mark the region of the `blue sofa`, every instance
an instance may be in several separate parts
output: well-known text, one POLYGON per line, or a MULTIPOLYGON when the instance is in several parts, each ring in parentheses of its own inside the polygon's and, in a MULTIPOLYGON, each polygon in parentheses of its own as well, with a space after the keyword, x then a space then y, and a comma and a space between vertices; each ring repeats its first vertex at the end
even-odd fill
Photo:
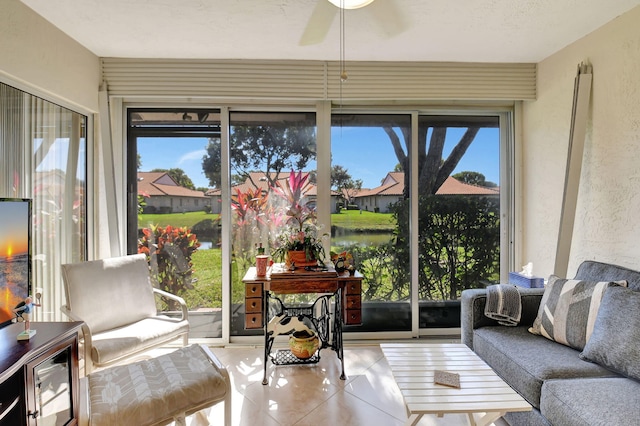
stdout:
MULTIPOLYGON (((623 425, 640 424, 640 381, 626 376, 623 371, 584 360, 580 356, 580 351, 527 331, 535 320, 545 289, 520 288, 522 315, 519 325, 515 327, 503 326, 485 316, 484 309, 487 298, 487 289, 464 290, 461 299, 461 325, 462 341, 473 350, 486 362, 514 389, 524 397, 534 408, 531 412, 506 414, 505 419, 510 425, 518 426, 535 425, 623 425)), ((593 261, 585 261, 579 266, 575 279, 594 281, 607 281, 626 280, 630 289, 640 293, 640 272, 610 264, 593 261)), ((640 332, 631 330, 633 339, 627 343, 633 346, 630 363, 640 363, 640 339, 634 340, 640 332)), ((638 323, 640 306, 630 308, 630 323, 620 324, 622 330, 638 323)), ((602 302, 591 340, 596 334, 606 297, 602 297, 602 302)))

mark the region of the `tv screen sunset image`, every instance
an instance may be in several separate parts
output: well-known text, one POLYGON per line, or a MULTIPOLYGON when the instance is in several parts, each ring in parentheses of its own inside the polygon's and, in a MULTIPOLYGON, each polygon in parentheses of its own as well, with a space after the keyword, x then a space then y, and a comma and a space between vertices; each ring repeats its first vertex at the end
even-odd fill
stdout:
POLYGON ((30 218, 28 201, 13 201, 1 200, 0 205, 0 324, 10 320, 15 316, 11 310, 28 295, 29 277, 29 222, 30 218))

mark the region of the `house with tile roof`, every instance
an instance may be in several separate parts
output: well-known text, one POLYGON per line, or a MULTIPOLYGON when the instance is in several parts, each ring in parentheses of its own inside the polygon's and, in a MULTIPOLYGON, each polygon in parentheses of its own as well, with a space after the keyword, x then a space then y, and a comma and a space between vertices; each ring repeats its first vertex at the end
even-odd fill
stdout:
POLYGON ((198 211, 202 211, 206 208, 211 205, 211 199, 202 192, 186 188, 179 185, 165 172, 138 172, 138 193, 145 197, 146 206, 143 211, 146 213, 180 213, 198 211))
MULTIPOLYGON (((239 191, 244 193, 250 189, 260 188, 263 193, 268 193, 270 184, 265 172, 251 172, 243 184, 232 186, 231 191, 232 195, 239 191)), ((220 213, 221 199, 221 193, 220 189, 212 189, 206 192, 206 195, 212 199, 212 213, 220 213)), ((271 173, 271 177, 272 181, 286 184, 286 180, 289 179, 290 172, 282 172, 278 173, 271 173)), ((314 202, 317 196, 317 187, 314 183, 309 183, 308 188, 305 194, 309 201, 314 202)), ((337 203, 339 200, 339 193, 335 191, 331 191, 331 212, 335 211, 337 203)), ((302 176, 308 176, 310 172, 302 172, 302 176)))
MULTIPOLYGON (((372 189, 363 189, 357 192, 354 197, 354 201, 362 210, 378 212, 384 213, 388 213, 390 205, 397 202, 403 197, 404 187, 404 172, 389 172, 382 182, 380 186, 372 189)), ((499 196, 499 188, 483 187, 464 183, 452 177, 450 175, 436 192, 436 195, 470 195, 499 196)))

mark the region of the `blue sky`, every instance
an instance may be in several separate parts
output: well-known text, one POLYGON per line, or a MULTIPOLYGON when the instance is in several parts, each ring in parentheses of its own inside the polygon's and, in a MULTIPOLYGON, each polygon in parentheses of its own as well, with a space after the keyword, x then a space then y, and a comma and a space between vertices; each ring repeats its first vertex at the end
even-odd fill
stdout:
MULTIPOLYGON (((381 128, 357 128, 333 129, 332 134, 333 153, 332 158, 333 163, 341 165, 347 169, 354 179, 363 179, 363 187, 370 188, 378 186, 387 173, 394 170, 398 160, 387 135, 381 128)), ((488 181, 499 183, 499 134, 497 129, 487 129, 481 130, 454 172, 467 171, 476 171, 482 173, 488 181)), ((466 129, 449 129, 443 154, 446 158, 466 129)))
MULTIPOLYGON (((362 179, 364 188, 372 188, 378 186, 387 173, 395 168, 398 162, 387 135, 379 128, 352 128, 346 127, 342 129, 334 128, 332 132, 333 153, 332 158, 333 163, 345 167, 354 179, 362 179)), ((156 168, 182 168, 197 187, 209 187, 208 181, 202 170, 201 164, 207 142, 207 138, 138 138, 138 149, 142 163, 141 171, 149 171, 156 168)), ((481 130, 454 172, 467 171, 475 171, 484 174, 488 181, 499 183, 499 129, 486 128, 481 130)), ((449 129, 444 155, 447 156, 465 129, 449 129)), ((315 168, 315 164, 310 164, 309 169, 315 168)))

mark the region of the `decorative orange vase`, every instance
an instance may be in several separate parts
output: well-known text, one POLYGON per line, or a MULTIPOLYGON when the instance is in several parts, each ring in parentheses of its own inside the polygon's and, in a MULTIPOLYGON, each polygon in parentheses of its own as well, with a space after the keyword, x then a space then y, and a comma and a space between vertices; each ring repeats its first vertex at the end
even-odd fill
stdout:
POLYGON ((311 358, 315 354, 319 347, 319 337, 312 331, 302 330, 304 331, 297 331, 292 334, 289 339, 289 344, 292 354, 298 358, 304 360, 311 358))
POLYGON ((291 268, 292 263, 296 268, 303 268, 307 266, 317 266, 317 260, 313 259, 307 260, 305 251, 302 250, 298 251, 291 250, 286 253, 287 255, 285 260, 285 264, 287 268, 291 268))

